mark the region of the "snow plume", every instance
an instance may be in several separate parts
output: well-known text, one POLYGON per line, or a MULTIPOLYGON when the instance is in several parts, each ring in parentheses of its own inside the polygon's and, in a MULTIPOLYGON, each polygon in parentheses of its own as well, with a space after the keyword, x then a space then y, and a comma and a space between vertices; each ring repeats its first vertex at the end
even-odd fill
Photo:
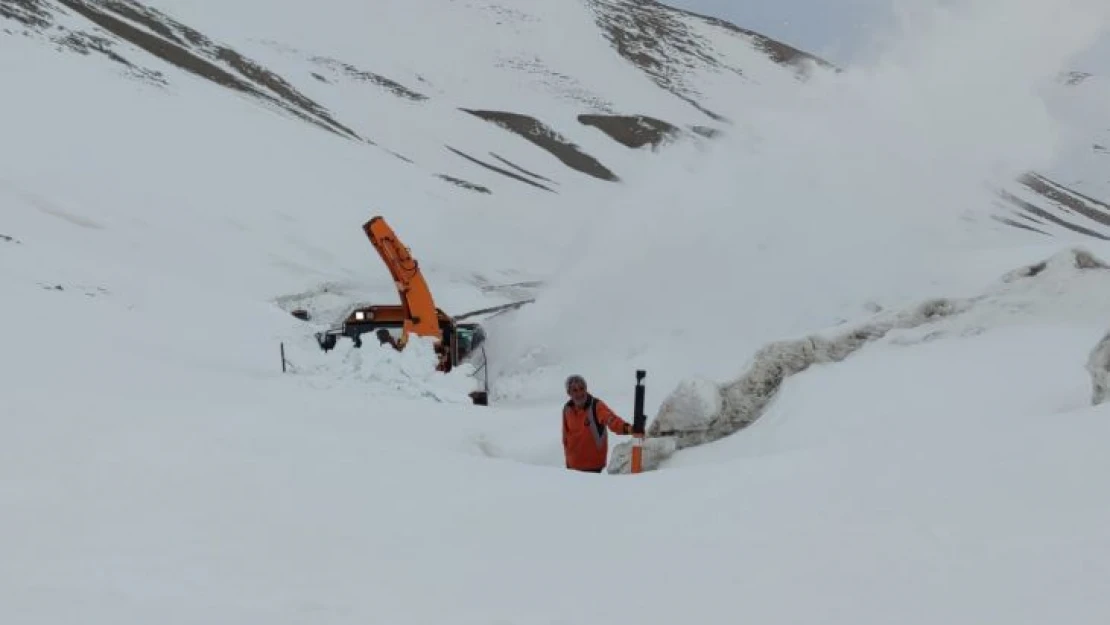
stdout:
POLYGON ((549 359, 580 369, 588 365, 576 355, 605 353, 615 360, 634 359, 638 366, 671 366, 687 375, 734 376, 735 370, 712 370, 705 355, 725 349, 744 356, 768 340, 838 323, 867 312, 874 297, 884 305, 903 305, 960 274, 949 252, 997 231, 987 219, 997 188, 1029 169, 1050 165, 1058 147, 1058 128, 1038 94, 1038 87, 1052 80, 1105 29, 1109 4, 1094 0, 979 0, 951 8, 937 8, 913 15, 912 27, 870 63, 840 73, 824 72, 793 86, 766 86, 759 95, 744 93, 745 109, 721 111, 735 122, 727 136, 703 149, 690 145, 673 147, 608 207, 589 206, 568 221, 576 241, 566 267, 535 307, 521 313, 516 330, 518 344, 545 349, 549 359))

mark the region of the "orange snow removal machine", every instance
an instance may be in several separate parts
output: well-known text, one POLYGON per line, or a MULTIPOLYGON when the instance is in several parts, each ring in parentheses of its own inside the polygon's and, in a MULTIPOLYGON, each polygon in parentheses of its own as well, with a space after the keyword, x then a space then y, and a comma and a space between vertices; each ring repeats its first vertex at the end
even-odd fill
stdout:
POLYGON ((400 304, 379 304, 357 307, 337 326, 315 335, 321 348, 326 352, 335 347, 338 337, 345 336, 353 339, 355 347, 361 347, 363 333, 374 332, 380 343, 387 343, 399 350, 403 349, 413 335, 434 338, 439 361, 437 369, 446 372, 463 363, 473 364, 479 388, 470 394, 473 404, 488 405, 489 383, 484 330, 478 322, 461 323, 462 319, 488 313, 496 313, 517 308, 534 300, 527 300, 474 311, 453 317, 438 308, 417 261, 382 216, 375 216, 363 225, 363 230, 390 272, 400 298, 400 304))

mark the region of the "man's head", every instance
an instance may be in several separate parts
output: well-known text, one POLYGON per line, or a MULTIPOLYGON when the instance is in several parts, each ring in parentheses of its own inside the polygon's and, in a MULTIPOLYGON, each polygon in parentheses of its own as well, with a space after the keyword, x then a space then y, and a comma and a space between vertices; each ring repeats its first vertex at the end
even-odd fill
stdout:
POLYGON ((587 385, 583 376, 575 374, 570 376, 566 379, 565 386, 567 392, 574 403, 580 406, 586 402, 587 396, 587 385))

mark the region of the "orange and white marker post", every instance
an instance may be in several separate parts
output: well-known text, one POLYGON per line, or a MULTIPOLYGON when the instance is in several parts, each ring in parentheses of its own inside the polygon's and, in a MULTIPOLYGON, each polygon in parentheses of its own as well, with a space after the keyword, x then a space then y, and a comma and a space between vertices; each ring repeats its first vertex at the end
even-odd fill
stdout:
POLYGON ((643 443, 645 434, 646 416, 644 412, 644 396, 645 388, 642 381, 646 375, 645 370, 636 370, 636 376, 635 399, 632 430, 633 444, 631 455, 631 473, 636 474, 642 472, 642 463, 643 443))

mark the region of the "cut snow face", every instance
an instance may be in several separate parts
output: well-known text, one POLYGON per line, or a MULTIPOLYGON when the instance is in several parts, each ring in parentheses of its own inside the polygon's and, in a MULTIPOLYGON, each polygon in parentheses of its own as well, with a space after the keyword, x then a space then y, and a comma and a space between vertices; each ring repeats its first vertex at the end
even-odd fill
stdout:
POLYGON ((1105 403, 1110 395, 1110 332, 1091 349, 1086 365, 1087 370, 1091 377, 1092 385, 1091 402, 1095 405, 1105 403))
MULTIPOLYGON (((1110 267, 1086 250, 1074 249, 1060 253, 1047 260, 1008 272, 997 285, 977 297, 929 301, 907 311, 878 314, 873 321, 849 330, 835 330, 799 339, 773 343, 756 352, 744 376, 722 385, 701 378, 684 381, 666 397, 647 431, 650 443, 645 448, 644 468, 657 468, 676 451, 713 442, 740 431, 760 419, 782 391, 787 379, 818 365, 833 366, 869 344, 886 340, 891 345, 909 346, 920 343, 978 335, 1005 326, 1060 319, 1081 323, 1110 324, 1110 267)), ((1101 403, 1105 398, 1108 341, 1102 340, 1085 361, 1094 383, 1094 403, 1101 403)), ((631 443, 622 443, 615 449, 608 470, 612 473, 628 472, 631 443)), ((1088 354, 1076 353, 1077 364, 1088 354)))

